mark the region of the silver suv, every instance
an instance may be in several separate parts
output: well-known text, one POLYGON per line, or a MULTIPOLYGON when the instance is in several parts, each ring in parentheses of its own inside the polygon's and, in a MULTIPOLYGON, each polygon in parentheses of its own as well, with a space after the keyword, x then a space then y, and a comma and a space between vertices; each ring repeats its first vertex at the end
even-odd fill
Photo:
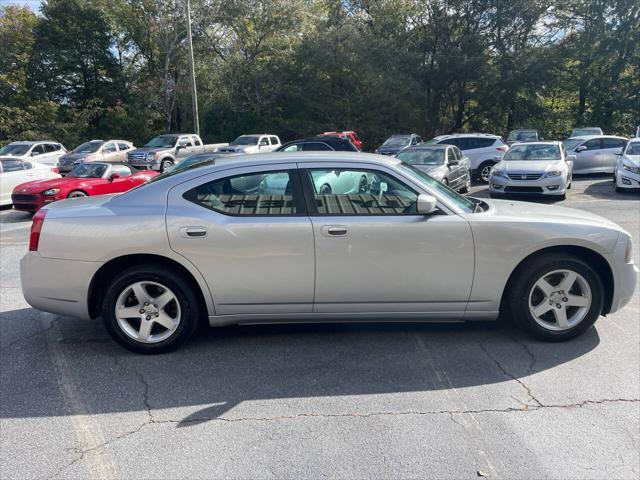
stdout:
POLYGON ((23 160, 32 160, 44 164, 56 167, 60 157, 68 152, 63 145, 57 142, 51 141, 16 141, 4 146, 0 150, 0 156, 10 156, 15 158, 19 158, 23 160))
POLYGON ((448 144, 457 146, 471 161, 471 170, 472 176, 487 183, 489 180, 492 167, 501 160, 504 155, 509 149, 500 136, 488 134, 476 133, 470 133, 466 134, 460 134, 440 135, 425 143, 432 144, 448 144))

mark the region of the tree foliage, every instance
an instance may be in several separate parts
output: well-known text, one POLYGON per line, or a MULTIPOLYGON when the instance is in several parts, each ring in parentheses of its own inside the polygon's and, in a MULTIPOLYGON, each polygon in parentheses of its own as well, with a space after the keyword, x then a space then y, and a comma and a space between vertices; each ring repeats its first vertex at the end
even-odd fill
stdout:
MULTIPOLYGON (((539 128, 546 138, 563 138, 574 125, 599 125, 608 133, 629 134, 640 121, 640 9, 633 0, 191 0, 196 70, 203 138, 226 141, 237 134, 255 131, 277 132, 285 139, 336 129, 356 129, 370 148, 392 133, 413 131, 428 136, 456 131, 482 131, 503 134, 515 127, 539 128)), ((0 143, 20 138, 53 137, 72 147, 86 138, 125 137, 139 143, 160 131, 193 129, 188 72, 184 0, 48 0, 37 14, 23 7, 9 6, 0 9, 0 143)))

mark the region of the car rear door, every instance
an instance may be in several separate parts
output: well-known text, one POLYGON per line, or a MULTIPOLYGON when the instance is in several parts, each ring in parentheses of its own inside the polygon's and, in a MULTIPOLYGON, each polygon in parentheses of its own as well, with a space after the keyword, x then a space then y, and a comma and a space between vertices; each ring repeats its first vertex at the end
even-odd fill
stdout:
POLYGON ((431 215, 419 215, 414 212, 419 191, 385 167, 345 163, 332 165, 325 163, 307 164, 301 172, 315 237, 316 273, 314 313, 353 313, 374 312, 384 314, 400 313, 428 317, 450 317, 461 319, 464 314, 472 285, 474 258, 473 241, 469 224, 459 216, 441 211, 431 215), (320 180, 338 172, 340 176, 367 178, 367 186, 359 192, 346 194, 334 189, 330 194, 321 194, 320 180))
POLYGON ((118 150, 115 142, 109 142, 102 146, 101 153, 101 160, 108 162, 114 162, 118 160, 118 150))
POLYGON ((613 173, 617 162, 618 154, 621 154, 626 144, 625 140, 616 138, 603 138, 602 141, 599 161, 603 173, 613 173))
POLYGON ((217 315, 252 314, 292 314, 311 313, 313 304, 315 263, 313 229, 304 204, 295 163, 284 162, 265 166, 230 168, 205 175, 173 187, 169 192, 166 218, 169 241, 172 249, 196 265, 205 278, 213 297, 217 315))

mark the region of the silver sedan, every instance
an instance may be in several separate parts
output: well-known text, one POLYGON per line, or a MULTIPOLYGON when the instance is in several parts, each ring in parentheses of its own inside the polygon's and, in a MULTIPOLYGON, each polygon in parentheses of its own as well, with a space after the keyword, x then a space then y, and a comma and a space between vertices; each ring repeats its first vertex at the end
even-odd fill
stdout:
POLYGON ((566 208, 464 198, 415 168, 396 159, 359 153, 305 152, 264 154, 234 158, 164 176, 119 196, 63 200, 41 209, 34 217, 29 252, 20 262, 24 297, 33 307, 61 315, 102 319, 113 338, 132 351, 150 353, 172 350, 190 337, 204 318, 213 326, 244 323, 353 320, 471 321, 496 319, 501 311, 538 338, 565 341, 589 329, 599 316, 621 309, 634 294, 638 271, 632 260, 630 235, 616 225, 596 215, 566 208), (354 191, 352 182, 334 183, 335 189, 323 191, 320 182, 325 177, 367 178, 366 184, 354 191))

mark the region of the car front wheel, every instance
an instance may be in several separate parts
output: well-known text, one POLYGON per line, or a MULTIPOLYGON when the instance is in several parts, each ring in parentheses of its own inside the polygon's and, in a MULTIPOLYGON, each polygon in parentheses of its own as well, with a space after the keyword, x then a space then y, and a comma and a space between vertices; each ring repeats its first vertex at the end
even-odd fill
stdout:
POLYGON ((161 166, 160 169, 161 173, 164 172, 173 165, 173 162, 170 160, 164 160, 161 162, 161 166))
POLYGON ((597 272, 580 258, 568 255, 552 255, 535 257, 520 268, 512 288, 507 293, 508 297, 507 302, 511 315, 520 326, 539 339, 550 341, 562 341, 578 336, 591 327, 602 313, 604 302, 604 289, 603 284, 597 272))
POLYGON ((152 265, 140 265, 126 270, 116 277, 107 288, 102 307, 102 315, 106 328, 114 339, 129 350, 139 353, 162 353, 175 349, 192 335, 197 327, 199 312, 197 299, 189 287, 189 282, 180 275, 152 265))

